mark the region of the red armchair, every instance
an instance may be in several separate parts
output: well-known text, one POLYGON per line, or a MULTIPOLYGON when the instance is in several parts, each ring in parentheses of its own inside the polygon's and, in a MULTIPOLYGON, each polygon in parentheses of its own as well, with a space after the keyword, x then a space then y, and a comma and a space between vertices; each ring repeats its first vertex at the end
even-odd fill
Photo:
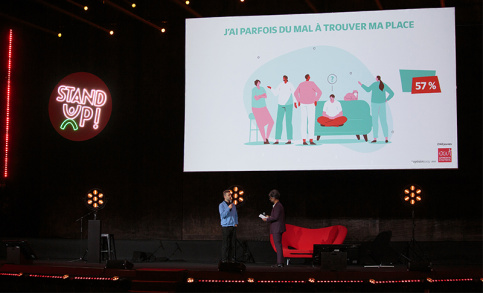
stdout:
MULTIPOLYGON (((286 223, 286 231, 282 235, 282 245, 284 258, 287 258, 287 265, 290 258, 312 258, 313 254, 313 244, 343 244, 347 234, 347 227, 339 225, 315 229, 305 228, 292 225, 286 223)), ((275 253, 276 249, 274 244, 272 235, 270 233, 270 241, 275 253)))

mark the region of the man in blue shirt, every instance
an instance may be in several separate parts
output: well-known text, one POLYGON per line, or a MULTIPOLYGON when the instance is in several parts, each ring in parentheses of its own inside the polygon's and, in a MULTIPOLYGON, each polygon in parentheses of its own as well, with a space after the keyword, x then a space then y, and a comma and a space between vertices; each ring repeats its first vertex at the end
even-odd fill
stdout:
POLYGON ((219 204, 219 210, 221 222, 222 230, 222 262, 225 263, 229 261, 231 262, 235 262, 235 252, 236 232, 236 228, 238 224, 238 217, 236 207, 232 202, 232 192, 226 189, 223 193, 224 201, 219 204))

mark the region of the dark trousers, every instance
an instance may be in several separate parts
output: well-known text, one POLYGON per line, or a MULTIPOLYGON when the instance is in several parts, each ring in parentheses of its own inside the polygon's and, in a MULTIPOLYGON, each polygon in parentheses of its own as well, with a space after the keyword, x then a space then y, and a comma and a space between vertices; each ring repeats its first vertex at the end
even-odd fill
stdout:
POLYGON ((283 264, 284 262, 283 252, 282 243, 282 236, 283 232, 281 233, 274 233, 272 234, 274 243, 276 249, 277 255, 277 264, 283 264))
POLYGON ((236 235, 236 227, 222 227, 222 261, 235 261, 235 255, 236 235))

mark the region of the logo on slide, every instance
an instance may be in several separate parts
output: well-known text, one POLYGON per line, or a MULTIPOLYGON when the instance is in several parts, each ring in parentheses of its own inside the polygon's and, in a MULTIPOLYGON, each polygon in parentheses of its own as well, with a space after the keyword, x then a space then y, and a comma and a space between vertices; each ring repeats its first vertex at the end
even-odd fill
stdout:
POLYGON ((452 149, 450 148, 438 148, 438 162, 452 162, 452 149))
POLYGON ((84 141, 94 137, 102 131, 107 124, 111 115, 112 107, 111 96, 109 90, 103 81, 95 75, 84 72, 79 72, 68 75, 59 82, 51 94, 49 104, 49 114, 51 122, 56 131, 65 138, 74 141, 84 141))

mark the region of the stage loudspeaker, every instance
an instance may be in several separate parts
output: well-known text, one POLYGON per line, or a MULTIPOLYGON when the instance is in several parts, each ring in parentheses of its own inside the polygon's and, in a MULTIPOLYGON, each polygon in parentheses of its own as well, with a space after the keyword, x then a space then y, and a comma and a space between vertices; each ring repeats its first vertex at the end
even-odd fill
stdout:
POLYGON ((327 269, 333 271, 338 271, 345 270, 347 266, 347 252, 339 251, 333 251, 329 252, 321 252, 320 259, 321 265, 321 269, 327 269))
POLYGON ((38 259, 36 255, 30 246, 28 242, 24 241, 13 240, 3 240, 6 247, 6 252, 7 256, 6 263, 15 264, 32 264, 34 259, 38 259))
POLYGON ((414 271, 429 272, 433 270, 431 262, 427 261, 415 261, 413 260, 408 262, 408 270, 410 271, 414 271))
POLYGON ((124 269, 131 270, 134 266, 132 263, 126 260, 109 260, 106 262, 105 269, 124 269))
POLYGON ((136 263, 148 261, 148 257, 146 252, 136 251, 134 251, 133 254, 132 261, 136 263))
POLYGON ((379 265, 390 264, 396 263, 398 260, 398 254, 391 246, 392 231, 384 231, 379 233, 372 243, 370 248, 370 252, 369 254, 375 262, 375 263, 379 265))
POLYGON ((219 271, 230 272, 245 272, 246 270, 246 266, 242 263, 236 263, 238 262, 232 263, 228 263, 230 262, 224 263, 220 261, 218 265, 218 269, 219 271))
POLYGON ((89 220, 88 223, 88 245, 87 262, 92 263, 100 263, 100 259, 101 237, 101 225, 100 220, 89 220))

